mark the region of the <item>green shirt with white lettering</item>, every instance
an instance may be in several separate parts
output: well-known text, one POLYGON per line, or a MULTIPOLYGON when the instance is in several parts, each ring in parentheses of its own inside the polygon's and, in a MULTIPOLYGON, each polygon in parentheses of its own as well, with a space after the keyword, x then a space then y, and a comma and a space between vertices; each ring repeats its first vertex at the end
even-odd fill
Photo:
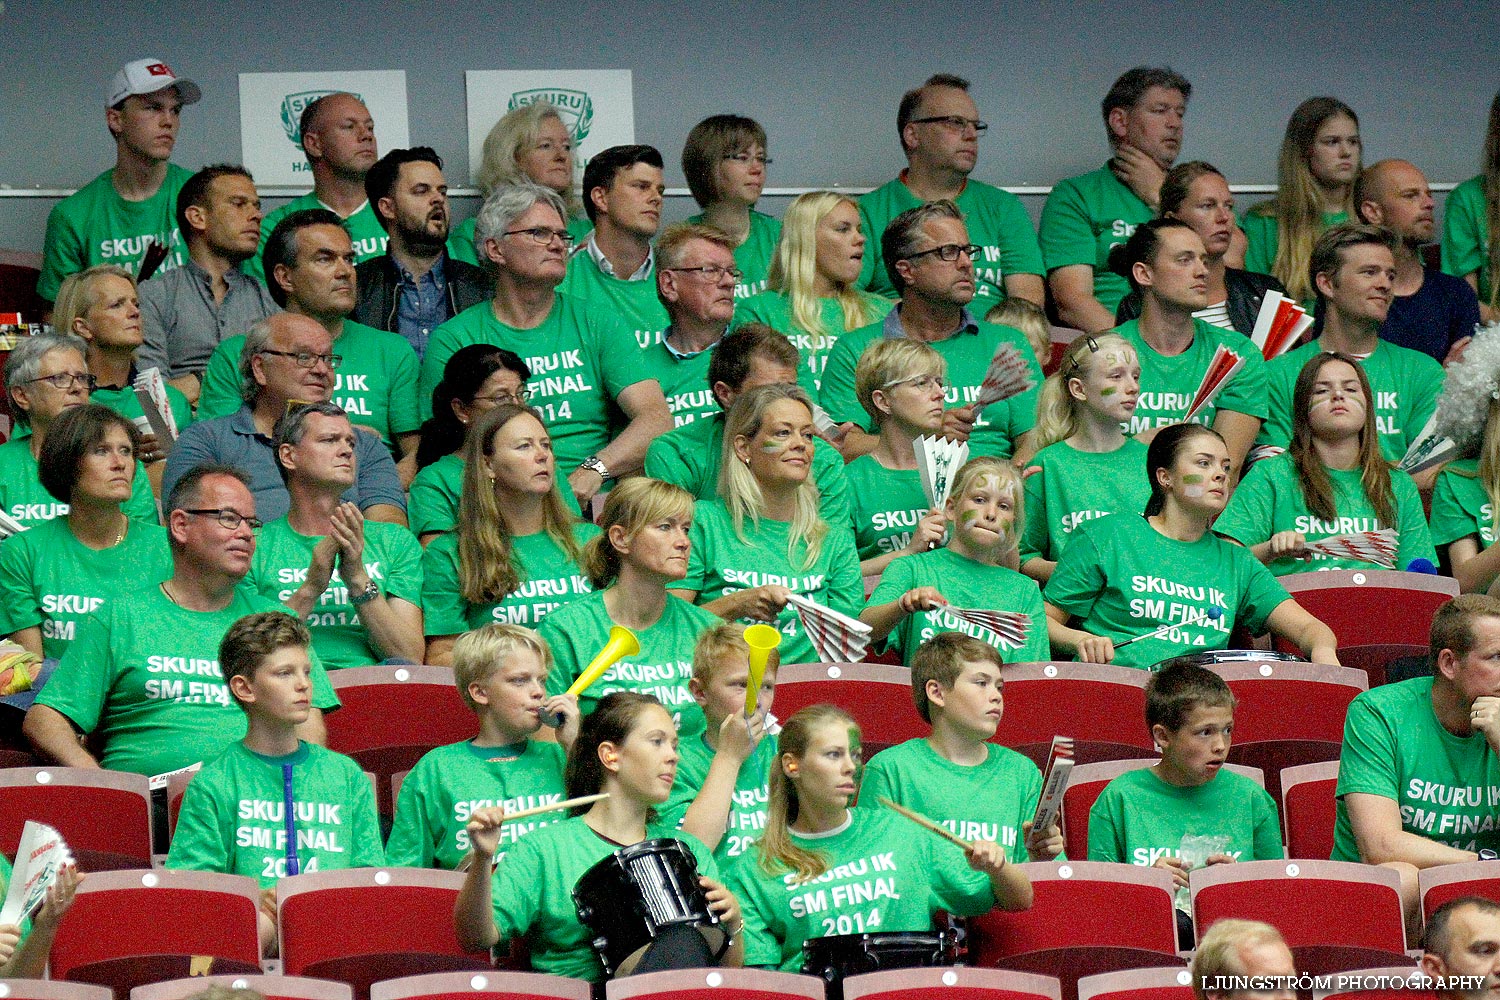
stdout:
POLYGON ((1193 543, 1171 539, 1156 530, 1143 516, 1121 514, 1079 524, 1043 593, 1046 601, 1080 620, 1078 628, 1118 643, 1171 624, 1175 626, 1158 637, 1143 638, 1115 651, 1114 664, 1145 668, 1175 655, 1224 648, 1235 625, 1242 624, 1258 635, 1272 611, 1290 597, 1274 576, 1245 549, 1209 533, 1193 543), (1214 605, 1222 611, 1216 620, 1207 616, 1214 605))
POLYGON ((1107 163, 1099 169, 1057 182, 1047 198, 1039 222, 1039 243, 1048 273, 1069 265, 1088 265, 1094 269, 1093 288, 1094 298, 1112 314, 1130 289, 1126 279, 1111 272, 1108 262, 1110 250, 1128 239, 1138 225, 1153 218, 1154 212, 1118 179, 1107 163))
MULTIPOLYGON (((1289 452, 1256 463, 1238 487, 1222 515, 1215 521, 1213 531, 1249 547, 1261 544, 1280 531, 1301 531, 1310 543, 1335 535, 1394 528, 1399 532, 1394 567, 1403 570, 1415 559, 1422 558, 1436 565, 1436 556, 1420 497, 1411 477, 1398 469, 1390 472, 1397 524, 1382 524, 1365 492, 1359 470, 1326 469, 1332 485, 1337 515, 1333 522, 1321 520, 1309 511, 1297 470, 1289 452)), ((1268 566, 1276 576, 1319 570, 1380 568, 1371 562, 1314 553, 1310 560, 1284 558, 1273 561, 1268 566)))
POLYGON ((1482 732, 1457 737, 1439 722, 1432 705, 1433 677, 1423 677, 1381 686, 1358 694, 1347 710, 1338 781, 1333 860, 1361 861, 1344 797, 1348 793, 1372 794, 1398 804, 1402 831, 1466 851, 1499 850, 1500 760, 1482 732))
POLYGON ((963 916, 979 915, 994 907, 990 878, 970 868, 962 851, 886 808, 851 808, 849 823, 835 831, 811 837, 791 832, 793 844, 825 855, 829 868, 823 875, 801 884, 791 872, 768 874, 761 868, 759 848, 743 854, 730 866, 726 884, 740 901, 745 920, 745 965, 771 968, 794 973, 802 971, 804 942, 812 938, 858 933, 929 932, 934 912, 941 910, 963 916))
MULTIPOLYGON (((367 200, 351 215, 342 220, 344 228, 349 232, 353 246, 356 265, 385 253, 389 237, 367 200)), ((318 199, 315 192, 309 192, 272 211, 262 220, 260 242, 254 256, 244 263, 243 271, 266 285, 267 278, 263 270, 262 257, 268 237, 278 223, 292 212, 310 209, 331 210, 318 199)))
MULTIPOLYGON (((53 675, 36 700, 66 716, 81 732, 101 734, 105 745, 100 764, 107 769, 155 775, 213 759, 246 734, 246 714, 233 702, 218 663, 219 644, 230 626, 247 614, 289 610, 243 587, 235 591, 228 606, 216 612, 197 612, 178 607, 157 585, 113 597, 84 621, 53 675)), ((313 651, 313 706, 328 712, 339 705, 318 655, 313 651)))
POLYGON ((644 278, 631 280, 604 273, 586 247, 580 247, 571 256, 563 282, 558 287, 558 292, 580 300, 591 310, 599 310, 614 316, 631 330, 638 348, 644 351, 659 341, 670 320, 657 294, 657 279, 654 259, 644 278))
POLYGON ((707 374, 713 354, 713 347, 685 357, 673 353, 661 339, 645 350, 647 362, 662 388, 676 428, 703 418, 710 418, 723 412, 709 385, 707 374))
POLYGON ((1460 183, 1445 199, 1443 207, 1443 230, 1441 240, 1442 270, 1459 278, 1478 272, 1478 297, 1481 303, 1489 303, 1493 280, 1489 260, 1490 235, 1483 176, 1477 176, 1460 183))
POLYGON ((1431 504, 1430 527, 1432 539, 1436 546, 1445 547, 1464 538, 1477 537, 1481 549, 1489 547, 1495 540, 1495 522, 1493 504, 1478 476, 1478 459, 1464 459, 1451 462, 1444 467, 1437 479, 1431 504))
POLYGON ((176 205, 179 192, 192 173, 179 165, 169 163, 162 183, 154 194, 142 201, 128 201, 121 197, 113 185, 113 168, 107 169, 74 193, 56 204, 48 215, 43 248, 43 262, 37 284, 38 296, 54 302, 64 278, 97 264, 114 264, 137 274, 149 241, 166 247, 169 251, 159 271, 183 265, 188 255, 176 226, 176 205))
POLYGON ((1141 333, 1138 319, 1121 324, 1116 330, 1135 350, 1141 366, 1140 395, 1125 432, 1130 436, 1183 421, 1220 345, 1243 357, 1244 365, 1194 417, 1194 422, 1211 426, 1218 411, 1227 410, 1265 420, 1267 416, 1267 366, 1258 349, 1244 336, 1194 318, 1194 338, 1184 353, 1168 357, 1149 345, 1141 333))
POLYGON ((1149 766, 1124 773, 1107 784, 1090 810, 1088 826, 1088 860, 1151 866, 1161 857, 1177 857, 1184 835, 1230 837, 1224 853, 1242 861, 1283 859, 1284 855, 1277 809, 1270 795, 1252 779, 1222 768, 1207 783, 1197 786, 1177 786, 1165 782, 1149 766))
MULTIPOLYGON (((11 439, 0 445, 0 509, 23 526, 29 528, 69 513, 70 505, 53 497, 40 483, 38 462, 31 451, 32 439, 29 429, 22 426, 11 439)), ((137 460, 130 498, 121 505, 127 518, 151 524, 159 524, 158 508, 144 467, 137 460)))
POLYGON ((280 877, 360 867, 378 867, 386 864, 372 785, 355 760, 315 744, 301 742, 294 753, 276 757, 259 754, 237 742, 194 775, 185 792, 166 867, 249 876, 258 880, 262 888, 273 887, 280 877), (286 822, 286 769, 291 768, 291 823, 286 822))
MULTIPOLYGON (((1036 233, 1029 215, 1018 197, 1000 188, 968 178, 955 201, 963 216, 970 243, 980 247, 980 253, 973 261, 976 282, 974 310, 983 312, 1007 298, 1003 279, 1010 274, 1044 275, 1045 271, 1036 233)), ((859 198, 861 226, 867 239, 859 286, 892 299, 900 298, 888 275, 881 249, 881 236, 895 216, 924 203, 905 184, 902 175, 859 198)))
POLYGON ((897 601, 903 593, 918 587, 935 587, 955 607, 962 609, 983 609, 1023 613, 1031 617, 1025 643, 1017 648, 988 629, 955 617, 942 610, 920 611, 903 617, 888 639, 888 645, 900 651, 908 666, 922 643, 942 632, 959 631, 996 646, 1005 662, 1038 662, 1051 660, 1044 608, 1040 590, 1034 580, 1006 567, 981 564, 946 547, 923 553, 898 557, 888 565, 869 600, 870 607, 897 601))
POLYGON ((920 473, 917 469, 903 470, 886 468, 870 453, 848 463, 845 470, 850 486, 851 522, 858 556, 862 561, 902 550, 908 545, 920 522, 929 512, 930 507, 921 483, 920 473))
MULTIPOLYGON (((774 257, 781 235, 782 227, 781 220, 752 209, 749 213, 749 228, 745 240, 734 251, 735 266, 743 273, 734 290, 735 299, 740 300, 765 291, 771 262, 774 257)), ((708 224, 703 214, 688 217, 686 221, 695 224, 708 224)))
POLYGON ((1038 451, 1031 462, 1042 470, 1024 480, 1025 525, 1020 546, 1021 562, 1037 557, 1056 562, 1065 550, 1074 530, 1084 522, 1116 513, 1136 514, 1143 511, 1151 493, 1146 474, 1147 445, 1129 436, 1114 452, 1084 452, 1061 440, 1038 451))
MULTIPOLYGON (((372 646, 340 571, 336 567, 329 583, 305 619, 313 638, 313 646, 328 669, 362 666, 379 663, 383 658, 372 646)), ((423 549, 409 530, 399 525, 367 520, 363 522, 365 544, 362 561, 366 572, 387 599, 397 599, 421 608, 423 549)), ((300 534, 291 525, 287 516, 264 525, 245 584, 264 596, 279 603, 285 603, 305 581, 315 546, 324 537, 300 534)))
POLYGON ((81 621, 116 595, 149 589, 172 576, 173 568, 165 530, 157 525, 127 520, 126 536, 117 544, 98 551, 82 544, 72 532, 66 517, 41 523, 0 545, 0 636, 36 626, 41 628, 43 655, 59 659, 73 640, 81 621))
MULTIPOLYGON (((773 584, 787 587, 793 593, 855 618, 863 606, 863 583, 851 533, 843 525, 829 525, 815 560, 808 567, 800 565, 806 550, 801 543, 796 549, 797 566, 788 552, 791 523, 760 517, 758 524, 746 520, 743 538, 736 534, 731 516, 721 500, 697 501, 690 535, 691 547, 687 577, 672 587, 697 592, 697 604, 706 604, 737 591, 773 584)), ((785 636, 779 649, 781 663, 814 663, 822 661, 804 630, 796 609, 788 603, 773 623, 785 636)))
MULTIPOLYGON (((790 297, 786 293, 768 290, 737 302, 732 329, 751 322, 762 323, 787 336, 802 355, 803 363, 799 369, 798 382, 816 399, 826 366, 838 341, 856 327, 848 327, 842 305, 837 298, 819 298, 820 330, 812 331, 799 326, 792 315, 790 297)), ((869 292, 858 292, 864 311, 864 324, 877 323, 893 308, 893 301, 869 292)))
MULTIPOLYGON (((484 604, 470 604, 460 591, 458 535, 449 531, 430 542, 423 556, 422 605, 427 636, 457 635, 491 622, 503 622, 536 628, 549 613, 592 591, 580 568, 546 532, 512 538, 512 558, 520 573, 521 582, 517 588, 498 601, 484 604)), ((573 536, 580 548, 600 530, 588 521, 573 525, 573 536)))
MULTIPOLYGON (((471 740, 443 746, 426 753, 402 782, 386 852, 390 865, 454 870, 471 848, 466 826, 475 809, 501 806, 508 813, 559 802, 565 797, 564 772, 566 753, 558 743, 548 741, 528 740, 510 746, 480 747, 471 740)), ((502 825, 497 856, 502 856, 518 840, 541 827, 562 820, 566 814, 560 811, 502 825)))
MULTIPOLYGON (((712 854, 721 866, 747 852, 765 829, 769 799, 768 790, 769 776, 778 759, 778 743, 776 735, 767 734, 761 739, 754 752, 740 766, 731 800, 726 830, 712 854)), ((682 739, 679 745, 679 758, 672 794, 659 812, 660 822, 680 826, 706 780, 715 755, 701 733, 693 737, 682 739)))
POLYGON ((986 744, 986 761, 977 765, 960 765, 940 755, 926 738, 915 738, 875 754, 865 767, 861 788, 862 801, 875 805, 883 797, 926 816, 964 839, 994 841, 1002 846, 1010 863, 1028 862, 1021 824, 1033 819, 1044 781, 1036 764, 1018 752, 995 744, 986 744))
MULTIPOLYGON (((1374 412, 1383 455, 1388 461, 1399 462, 1434 412, 1444 379, 1443 367, 1424 353, 1379 340, 1373 353, 1360 361, 1375 397, 1374 412)), ((1269 394, 1269 411, 1255 443, 1286 447, 1291 439, 1294 386, 1303 367, 1325 349, 1320 340, 1288 352, 1266 364, 1266 381, 1269 394)))

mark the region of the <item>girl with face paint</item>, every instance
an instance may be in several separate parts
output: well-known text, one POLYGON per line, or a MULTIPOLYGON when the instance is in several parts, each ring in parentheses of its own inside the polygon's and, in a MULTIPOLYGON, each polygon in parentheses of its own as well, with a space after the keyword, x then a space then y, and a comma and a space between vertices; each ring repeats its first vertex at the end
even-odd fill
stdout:
POLYGON ((1384 462, 1377 436, 1371 387, 1359 362, 1350 355, 1323 352, 1310 359, 1300 372, 1293 391, 1293 433, 1288 452, 1255 464, 1214 526, 1216 533, 1245 546, 1278 576, 1312 570, 1378 568, 1374 563, 1353 558, 1337 558, 1309 551, 1306 543, 1335 535, 1393 527, 1399 532, 1395 568, 1404 569, 1414 560, 1423 559, 1435 566, 1436 557, 1418 491, 1410 476, 1384 462))

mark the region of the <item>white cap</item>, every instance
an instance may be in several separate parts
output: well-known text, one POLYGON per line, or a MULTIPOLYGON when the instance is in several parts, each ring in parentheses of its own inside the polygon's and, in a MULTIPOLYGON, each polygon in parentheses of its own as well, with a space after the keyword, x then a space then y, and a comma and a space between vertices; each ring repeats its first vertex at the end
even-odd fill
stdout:
POLYGON ((178 77, 167 63, 157 58, 145 58, 128 63, 114 75, 110 84, 106 106, 113 107, 130 96, 152 94, 168 88, 175 88, 184 105, 195 103, 201 99, 201 89, 191 80, 178 77))

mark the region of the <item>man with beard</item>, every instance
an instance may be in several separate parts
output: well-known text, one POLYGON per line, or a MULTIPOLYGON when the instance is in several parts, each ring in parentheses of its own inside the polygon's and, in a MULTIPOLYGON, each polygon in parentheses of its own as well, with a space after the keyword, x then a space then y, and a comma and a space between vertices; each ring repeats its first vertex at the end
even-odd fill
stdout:
POLYGON ((450 211, 442 160, 430 146, 388 151, 365 175, 365 188, 368 201, 389 237, 386 253, 356 266, 359 301, 351 318, 368 326, 402 335, 421 358, 432 330, 458 313, 489 298, 491 284, 481 268, 449 257, 444 251, 450 228, 450 211))

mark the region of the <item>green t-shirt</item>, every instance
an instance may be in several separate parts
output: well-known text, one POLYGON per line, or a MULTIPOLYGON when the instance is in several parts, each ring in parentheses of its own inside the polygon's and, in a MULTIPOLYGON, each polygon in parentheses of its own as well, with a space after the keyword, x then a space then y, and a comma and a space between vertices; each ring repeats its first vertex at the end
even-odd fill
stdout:
MULTIPOLYGON (((689 691, 694 643, 704 630, 722 622, 717 616, 687 601, 668 595, 663 614, 651 628, 634 630, 641 651, 620 660, 578 697, 581 713, 588 716, 604 696, 615 691, 630 691, 655 696, 671 713, 681 739, 689 739, 704 731, 704 715, 689 691)), ((596 655, 607 646, 612 622, 605 607, 603 591, 594 591, 547 616, 538 631, 551 647, 555 663, 546 680, 547 694, 563 694, 596 655)))
MULTIPOLYGON (((1241 218, 1240 224, 1247 238, 1244 270, 1264 274, 1272 274, 1279 243, 1279 223, 1275 213, 1274 202, 1266 202, 1270 210, 1267 215, 1259 211, 1260 206, 1254 206, 1241 218)), ((1334 225, 1350 221, 1348 212, 1323 213, 1319 233, 1334 225)), ((1311 314, 1316 299, 1301 303, 1311 314)))
MULTIPOLYGON (((1045 274, 1041 251, 1029 214, 1016 195, 969 177, 955 201, 963 216, 970 242, 980 247, 979 257, 973 261, 976 282, 974 311, 982 312, 1007 298, 1003 279, 1010 274, 1045 274)), ((881 251, 881 235, 896 215, 924 204, 899 177, 862 196, 858 201, 862 228, 867 239, 859 286, 892 299, 900 297, 891 283, 881 251)))
MULTIPOLYGON (((305 619, 313 638, 313 646, 328 669, 363 666, 380 662, 382 657, 373 649, 357 608, 350 601, 350 592, 336 567, 328 585, 305 619)), ((270 600, 283 604, 306 580, 314 548, 323 536, 302 535, 291 526, 287 516, 264 525, 245 584, 270 600)), ((423 549, 409 530, 398 525, 368 520, 364 522, 365 547, 363 556, 364 570, 387 598, 402 600, 421 608, 423 549)))
MULTIPOLYGON (((131 385, 117 388, 98 388, 91 393, 90 402, 103 405, 132 421, 144 416, 144 411, 131 385)), ((186 398, 176 387, 168 384, 165 388, 169 403, 169 407, 180 435, 193 421, 193 410, 186 398)))
MULTIPOLYGON (((13 519, 28 528, 67 514, 70 508, 69 504, 56 500, 40 483, 38 463, 31 450, 32 439, 28 429, 23 434, 19 429, 14 437, 0 445, 0 507, 13 519)), ((137 461, 133 480, 131 497, 122 504, 122 510, 130 519, 151 524, 159 524, 158 508, 144 467, 137 461)))
POLYGON ((372 785, 352 758, 304 741, 294 753, 277 757, 261 755, 236 742, 194 776, 185 793, 165 867, 249 876, 268 889, 284 876, 360 867, 378 867, 386 864, 372 785), (285 775, 288 767, 291 773, 296 873, 289 869, 285 775))
MULTIPOLYGON (((424 534, 450 531, 456 528, 465 464, 460 451, 444 456, 418 471, 410 487, 408 498, 408 520, 411 532, 420 538, 424 534)), ((568 484, 563 468, 556 469, 560 493, 565 505, 575 515, 581 515, 577 499, 568 484)))
POLYGON ((908 545, 920 522, 930 510, 918 470, 892 470, 882 465, 869 453, 855 459, 846 466, 846 475, 850 485, 851 526, 854 533, 858 557, 863 560, 902 550, 908 545))
POLYGON ((1244 357, 1245 364, 1195 417, 1195 422, 1211 426, 1219 409, 1241 413, 1264 420, 1267 416, 1266 386, 1268 369, 1258 349, 1244 336, 1195 318, 1193 322, 1195 331, 1192 343, 1182 354, 1170 357, 1160 354, 1146 342, 1140 331, 1140 320, 1132 320, 1120 325, 1116 331, 1135 349, 1141 366, 1140 393, 1135 410, 1126 427, 1126 433, 1133 436, 1148 430, 1182 422, 1220 344, 1244 357))
MULTIPOLYGON (((479 266, 475 243, 477 217, 470 217, 451 229, 446 248, 449 257, 474 265, 479 266)), ((585 216, 568 220, 565 227, 576 243, 586 239, 593 228, 592 224, 585 216)))
MULTIPOLYGON (((512 538, 512 558, 521 574, 521 584, 498 602, 474 606, 463 598, 460 588, 458 535, 450 531, 433 540, 424 551, 422 567, 422 602, 427 636, 456 635, 495 621, 535 627, 550 613, 592 590, 581 570, 546 532, 512 538)), ((580 548, 600 530, 589 522, 577 522, 572 531, 580 548)))
POLYGON ((1186 653, 1224 648, 1235 625, 1244 624, 1254 634, 1263 631, 1267 616, 1290 596, 1270 572, 1245 549, 1207 532, 1196 542, 1181 542, 1161 534, 1142 516, 1120 514, 1079 524, 1044 591, 1046 601, 1081 620, 1079 627, 1092 634, 1109 637, 1115 643, 1153 631, 1172 622, 1182 622, 1206 616, 1211 605, 1223 609, 1220 617, 1182 626, 1116 650, 1114 664, 1146 668, 1166 658, 1186 653))
MULTIPOLYGON (((1372 354, 1360 361, 1375 396, 1375 419, 1383 456, 1390 461, 1398 463, 1434 412, 1444 379, 1443 367, 1428 355, 1381 340, 1372 354)), ((1287 447, 1292 430, 1293 389, 1302 367, 1324 350, 1320 340, 1281 355, 1266 365, 1266 381, 1269 392, 1269 411, 1256 443, 1287 447)))
MULTIPOLYGON (((81 732, 99 732, 105 744, 100 764, 107 769, 155 775, 213 759, 246 733, 246 714, 232 699, 217 658, 220 642, 230 626, 251 613, 288 609, 241 586, 224 609, 212 613, 184 610, 166 597, 160 586, 152 586, 111 599, 86 618, 37 701, 68 717, 81 732)), ((339 705, 320 660, 313 651, 313 705, 327 712, 339 705)))
POLYGON ((984 565, 945 547, 923 553, 898 557, 888 565, 868 602, 872 606, 893 602, 910 589, 926 586, 937 588, 955 607, 1012 611, 1029 615, 1031 623, 1025 644, 1019 648, 1005 648, 991 631, 954 617, 941 610, 924 611, 906 615, 887 639, 890 646, 900 651, 908 666, 922 643, 941 632, 958 631, 997 646, 1005 662, 1037 662, 1051 660, 1044 608, 1040 590, 1034 580, 1006 567, 984 565))
POLYGON ((1490 238, 1487 207, 1483 191, 1483 176, 1463 181, 1445 199, 1443 207, 1443 229, 1441 241, 1442 268, 1447 273, 1461 278, 1478 271, 1478 298, 1483 303, 1488 303, 1493 281, 1489 266, 1490 238))
POLYGON ((113 596, 147 589, 172 576, 173 568, 165 530, 156 525, 130 521, 123 542, 102 550, 93 550, 78 541, 64 517, 41 523, 0 546, 0 635, 10 635, 26 627, 41 626, 43 656, 59 659, 75 637, 79 623, 113 596))
POLYGON ((645 349, 647 363, 663 390, 676 427, 702 419, 710 418, 722 412, 720 406, 709 385, 707 375, 713 352, 713 347, 686 357, 675 356, 661 340, 645 349))
MULTIPOLYGON (((740 767, 731 801, 726 830, 713 853, 718 864, 726 866, 730 860, 746 853, 765 829, 769 802, 768 788, 769 776, 778 758, 777 736, 769 734, 762 738, 755 751, 740 767)), ((660 812, 660 822, 680 827, 689 808, 703 787, 715 755, 701 734, 682 739, 679 745, 679 759, 672 793, 660 812)))
POLYGON ((1431 504, 1430 527, 1432 539, 1436 546, 1446 546, 1465 538, 1477 535, 1482 550, 1493 544, 1495 537, 1495 522, 1492 502, 1478 477, 1478 459, 1465 459, 1452 462, 1445 466, 1437 479, 1431 504))
POLYGON ((559 467, 571 470, 609 443, 610 411, 622 390, 654 377, 624 323, 608 311, 559 294, 548 317, 537 327, 524 331, 497 321, 490 301, 478 304, 440 325, 433 334, 421 363, 419 391, 423 417, 431 416, 431 396, 452 353, 473 343, 502 346, 522 356, 532 373, 530 404, 543 414, 559 467))
POLYGON ((1132 437, 1127 437, 1121 447, 1111 452, 1095 453, 1081 451, 1062 440, 1040 450, 1031 461, 1042 470, 1024 480, 1025 524, 1020 547, 1021 561, 1036 558, 1057 561, 1065 550, 1074 530, 1084 522, 1116 513, 1138 514, 1143 511, 1151 493, 1146 473, 1147 446, 1132 437))
POLYGON ((1269 793, 1249 778, 1223 768, 1205 785, 1190 787, 1175 786, 1163 780, 1149 766, 1123 774, 1108 783, 1090 810, 1088 826, 1088 860, 1151 866, 1161 857, 1177 857, 1183 835, 1230 837, 1229 846, 1222 852, 1240 860, 1274 860, 1284 858, 1277 808, 1269 793))
POLYGON ((1500 761, 1481 732, 1465 737, 1455 736, 1440 724, 1432 708, 1433 677, 1424 677, 1378 687, 1359 694, 1347 709, 1338 782, 1333 860, 1361 861, 1343 796, 1349 793, 1374 794, 1397 802, 1404 831, 1466 851, 1500 850, 1495 803, 1500 802, 1500 761))
MULTIPOLYGON (((535 971, 596 982, 603 979, 603 969, 589 943, 592 935, 579 920, 572 894, 576 882, 595 864, 613 854, 621 846, 596 834, 581 815, 544 826, 512 846, 496 869, 492 882, 494 918, 501 940, 524 935, 535 971)), ((665 824, 653 823, 646 826, 647 839, 678 839, 693 853, 699 874, 716 880, 720 876, 712 855, 700 841, 665 824)))
MULTIPOLYGON (((470 740, 437 748, 425 754, 402 782, 386 852, 389 864, 409 867, 455 869, 471 848, 466 826, 475 809, 502 806, 508 814, 561 801, 565 798, 564 771, 566 753, 558 743, 528 739, 520 744, 498 747, 479 747, 470 740)), ((506 824, 501 827, 499 855, 527 834, 566 817, 561 810, 506 824)))
MULTIPOLYGON (((842 304, 835 298, 819 299, 820 331, 808 331, 797 325, 792 315, 789 295, 782 292, 768 290, 737 302, 731 327, 736 328, 750 322, 763 323, 784 334, 798 348, 804 362, 799 369, 798 382, 816 399, 826 366, 838 341, 851 331, 846 326, 842 304)), ((867 323, 879 323, 895 305, 891 300, 868 292, 858 292, 864 307, 867 323)))
POLYGON ((915 738, 875 754, 865 767, 861 788, 862 801, 874 806, 884 797, 928 817, 964 839, 993 841, 1005 848, 1008 860, 1016 864, 1028 861, 1021 825, 1034 817, 1042 786, 1042 776, 1036 764, 1016 751, 988 743, 986 760, 980 765, 959 765, 939 755, 926 738, 915 738))
MULTIPOLYGON (((983 455, 1007 458, 1013 453, 1015 440, 1033 428, 1043 373, 1029 342, 1019 330, 978 320, 951 336, 928 345, 944 357, 947 365, 946 406, 950 408, 974 402, 996 351, 1002 343, 1012 343, 1031 370, 1033 388, 987 407, 979 415, 969 439, 971 458, 983 455)), ((818 399, 834 420, 868 427, 869 417, 856 398, 854 376, 859 357, 868 345, 887 336, 884 322, 879 322, 847 334, 830 353, 818 399)))
MULTIPOLYGON (((682 487, 699 500, 716 499, 721 468, 725 417, 721 411, 710 416, 680 427, 652 441, 646 453, 644 475, 682 487)), ((820 439, 815 441, 811 471, 820 495, 820 513, 831 524, 848 524, 850 500, 844 460, 832 445, 820 439)))
MULTIPOLYGON (((780 220, 752 209, 749 214, 750 225, 745 240, 734 251, 735 266, 742 272, 741 280, 735 284, 734 299, 740 300, 765 291, 771 262, 774 257, 783 227, 780 220)), ((706 224, 705 218, 701 213, 690 217, 685 221, 696 224, 706 224)))
MULTIPOLYGON (((343 225, 350 235, 357 265, 385 253, 389 237, 386 231, 381 225, 371 205, 366 201, 351 215, 343 219, 343 225)), ((266 285, 262 257, 268 237, 280 221, 292 212, 309 209, 329 209, 317 197, 314 191, 293 200, 268 214, 262 221, 260 243, 254 256, 244 263, 243 271, 266 285)))
POLYGON ((640 350, 644 351, 660 341, 662 332, 671 321, 657 294, 656 268, 654 260, 645 277, 637 280, 630 280, 604 273, 585 246, 575 251, 568 262, 566 276, 557 290, 584 303, 589 310, 598 310, 614 316, 630 329, 640 350))
MULTIPOLYGON (((1215 532, 1249 547, 1268 541, 1272 535, 1282 531, 1300 531, 1312 542, 1335 535, 1391 527, 1399 532, 1395 568, 1404 570, 1414 559, 1423 558, 1436 565, 1436 557, 1420 497, 1409 475, 1396 469, 1390 472, 1397 524, 1382 524, 1364 491, 1359 470, 1327 470, 1333 488, 1337 518, 1331 522, 1321 520, 1308 510, 1292 455, 1285 453, 1255 464, 1238 487, 1222 515, 1213 523, 1215 532)), ((1319 570, 1379 568, 1366 561, 1314 554, 1311 560, 1279 559, 1268 565, 1275 576, 1319 570)))
POLYGON ((801 972, 803 942, 811 938, 857 933, 929 932, 933 914, 938 910, 969 916, 985 913, 995 905, 990 878, 968 867, 963 852, 888 809, 858 808, 850 810, 850 822, 836 832, 810 837, 792 832, 791 839, 798 847, 821 852, 829 861, 829 871, 803 884, 791 873, 768 874, 761 868, 758 848, 741 855, 730 868, 727 885, 739 900, 745 919, 745 965, 801 972))
MULTIPOLYGON (((333 352, 344 359, 336 373, 332 402, 345 410, 353 424, 377 430, 386 446, 394 451, 394 437, 419 430, 422 421, 416 401, 418 362, 415 352, 403 337, 345 319, 341 334, 333 341, 333 352)), ((215 349, 204 374, 198 409, 198 419, 210 419, 231 415, 243 406, 239 368, 245 338, 243 334, 223 340, 215 349)))
POLYGON ((165 246, 170 250, 159 270, 164 271, 184 264, 188 254, 176 226, 176 205, 179 192, 192 173, 179 165, 168 163, 165 178, 154 195, 142 201, 125 201, 114 188, 112 167, 57 204, 48 215, 37 294, 49 301, 54 301, 64 278, 96 264, 115 264, 137 274, 149 240, 165 246))
MULTIPOLYGON (((706 604, 733 592, 765 585, 781 585, 800 596, 855 618, 863 606, 863 583, 851 533, 841 525, 830 525, 811 567, 794 566, 787 555, 791 523, 762 517, 757 524, 745 522, 745 539, 736 535, 730 514, 721 500, 698 500, 690 535, 691 547, 687 577, 673 587, 697 592, 697 603, 706 604)), ((781 664, 821 662, 821 658, 804 632, 796 609, 788 604, 773 623, 784 635, 779 651, 781 664)))
POLYGON ((1109 250, 1128 239, 1138 225, 1153 218, 1154 212, 1118 179, 1107 164, 1097 170, 1060 181, 1048 196, 1040 217, 1039 241, 1047 272, 1069 265, 1088 265, 1094 269, 1094 298, 1112 314, 1130 289, 1126 279, 1113 273, 1108 266, 1109 250))

